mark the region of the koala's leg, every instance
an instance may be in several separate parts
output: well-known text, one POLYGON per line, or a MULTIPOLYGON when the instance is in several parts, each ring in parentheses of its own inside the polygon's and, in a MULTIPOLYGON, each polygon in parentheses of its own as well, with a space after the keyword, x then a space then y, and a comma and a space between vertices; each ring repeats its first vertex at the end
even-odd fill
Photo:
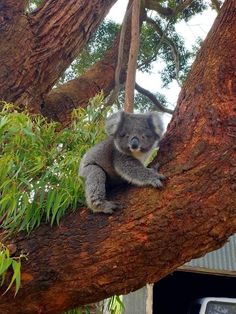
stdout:
POLYGON ((83 168, 83 175, 85 178, 85 191, 87 204, 90 209, 94 212, 101 212, 109 214, 114 213, 112 212, 116 209, 121 208, 123 207, 117 203, 109 201, 106 200, 106 190, 105 186, 106 180, 106 175, 104 171, 99 166, 95 165, 87 165, 87 166, 83 168))
POLYGON ((165 176, 159 173, 153 169, 147 168, 138 160, 132 157, 133 156, 122 155, 118 155, 120 156, 116 156, 114 164, 115 164, 115 169, 118 174, 125 180, 130 183, 139 186, 145 186, 150 185, 154 187, 158 187, 159 188, 163 186, 161 180, 165 179, 165 176))

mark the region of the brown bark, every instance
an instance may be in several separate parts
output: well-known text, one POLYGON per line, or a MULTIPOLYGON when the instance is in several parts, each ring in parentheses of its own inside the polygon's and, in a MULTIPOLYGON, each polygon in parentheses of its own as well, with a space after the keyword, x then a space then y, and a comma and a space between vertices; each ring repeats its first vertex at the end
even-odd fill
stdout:
MULTIPOLYGON (((86 107, 90 99, 103 90, 104 97, 108 96, 114 87, 115 81, 114 81, 119 49, 120 35, 118 34, 111 48, 104 55, 103 59, 94 64, 89 70, 79 77, 68 82, 54 89, 44 97, 42 111, 43 115, 60 122, 63 124, 67 124, 70 119, 70 113, 75 108, 82 107, 86 107)), ((128 54, 130 45, 130 17, 128 17, 126 32, 124 37, 123 56, 120 77, 121 84, 125 81, 128 58, 128 54)))
POLYGON ((61 222, 59 227, 41 226, 29 236, 20 235, 15 241, 18 251, 22 250, 29 253, 29 261, 23 263, 22 278, 22 287, 16 297, 12 298, 11 292, 0 298, 0 313, 59 313, 67 308, 100 300, 111 295, 127 293, 151 282, 157 281, 193 257, 199 256, 222 245, 229 236, 236 231, 236 83, 235 79, 236 65, 235 53, 236 49, 236 0, 227 0, 224 5, 196 60, 186 83, 182 89, 176 110, 160 149, 158 156, 162 172, 169 177, 162 192, 151 188, 126 187, 115 190, 110 196, 123 202, 127 207, 110 216, 99 214, 93 214, 84 208, 66 216, 61 222))
POLYGON ((0 99, 15 102, 21 105, 29 105, 33 111, 39 111, 43 95, 49 91, 61 75, 70 64, 88 40, 90 36, 98 26, 116 0, 109 0, 105 1, 97 0, 93 1, 79 0, 63 0, 55 1, 53 0, 45 1, 41 7, 31 14, 24 13, 26 1, 11 0, 1 1, 0 7, 0 99))

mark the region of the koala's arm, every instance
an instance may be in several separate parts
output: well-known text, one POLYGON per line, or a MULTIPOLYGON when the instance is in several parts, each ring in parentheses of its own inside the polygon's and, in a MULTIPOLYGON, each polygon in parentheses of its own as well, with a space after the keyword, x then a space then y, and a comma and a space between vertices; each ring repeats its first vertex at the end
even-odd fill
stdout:
POLYGON ((114 166, 115 170, 119 176, 123 178, 126 181, 137 186, 146 186, 150 185, 154 187, 161 187, 163 186, 161 180, 166 178, 165 177, 165 176, 157 172, 153 169, 147 168, 138 160, 135 158, 131 156, 125 155, 118 152, 117 152, 114 157, 114 166))

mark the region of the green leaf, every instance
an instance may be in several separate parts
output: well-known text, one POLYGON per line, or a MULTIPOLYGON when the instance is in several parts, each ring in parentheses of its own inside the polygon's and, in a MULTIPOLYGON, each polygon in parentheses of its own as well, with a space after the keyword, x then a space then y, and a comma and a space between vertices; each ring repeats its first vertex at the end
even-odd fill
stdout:
POLYGON ((13 275, 10 283, 4 293, 4 294, 8 291, 9 291, 15 281, 16 286, 15 295, 16 295, 20 287, 21 272, 20 274, 21 265, 20 261, 12 260, 13 275))
POLYGON ((6 271, 10 266, 12 262, 12 261, 9 257, 8 255, 7 257, 5 252, 1 252, 0 255, 0 275, 1 275, 6 272, 6 271))

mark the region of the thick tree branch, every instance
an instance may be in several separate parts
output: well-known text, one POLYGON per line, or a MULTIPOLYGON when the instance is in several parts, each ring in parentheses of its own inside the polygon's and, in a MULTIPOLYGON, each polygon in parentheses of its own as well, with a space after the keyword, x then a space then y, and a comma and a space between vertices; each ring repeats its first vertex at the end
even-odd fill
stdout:
POLYGON ((126 208, 117 212, 113 215, 93 214, 83 208, 65 217, 58 227, 41 226, 30 235, 21 235, 14 240, 19 252, 23 250, 29 253, 29 260, 23 263, 22 276, 22 287, 17 296, 13 299, 13 291, 2 296, 0 300, 0 312, 5 314, 46 313, 60 313, 67 308, 99 300, 114 294, 127 293, 142 286, 147 282, 155 282, 192 258, 199 256, 222 245, 227 238, 236 231, 236 185, 235 181, 236 169, 236 153, 235 146, 236 124, 235 105, 236 101, 235 84, 236 61, 235 57, 236 45, 236 17, 234 13, 236 8, 236 0, 226 0, 214 25, 200 51, 182 91, 174 114, 158 153, 158 160, 161 165, 161 171, 169 177, 162 192, 151 188, 142 188, 126 187, 114 190, 110 197, 124 202, 126 208))
MULTIPOLYGON (((58 64, 58 70, 60 73, 66 69, 78 54, 82 46, 87 42, 91 35, 106 15, 111 7, 117 0, 101 1, 94 1, 90 3, 82 0, 78 1, 68 1, 60 0, 58 1, 50 0, 45 2, 37 10, 30 15, 30 23, 37 41, 38 42, 37 53, 37 57, 41 57, 40 61, 45 62, 45 59, 49 60, 55 57, 55 55, 60 54, 61 58, 60 64, 58 64), (44 50, 49 50, 46 59, 45 57, 44 50), (52 37, 54 39, 52 48, 51 41, 52 37), (69 24, 71 28, 67 28, 69 24), (64 68, 60 71, 60 67, 64 68), (63 45, 59 44, 63 42, 63 45), (66 10, 67 14, 64 13, 66 10)), ((49 62, 47 62, 47 66, 51 66, 49 62)))
POLYGON ((12 101, 22 105, 30 105, 34 111, 40 111, 40 105, 43 95, 48 92, 88 40, 90 36, 96 29, 116 0, 111 0, 105 1, 97 0, 90 2, 83 0, 60 0, 58 1, 50 0, 44 2, 35 12, 29 15, 21 15, 20 20, 15 23, 11 29, 6 29, 3 35, 0 33, 1 46, 0 53, 0 60, 4 62, 3 71, 0 77, 0 98, 3 94, 6 101, 12 101), (15 45, 21 38, 21 45, 15 45), (18 68, 17 74, 13 69, 18 68))
POLYGON ((152 101, 159 111, 164 112, 171 114, 173 114, 174 111, 163 106, 153 93, 152 94, 149 90, 145 89, 139 85, 140 84, 135 83, 135 89, 140 93, 147 97, 152 101))

